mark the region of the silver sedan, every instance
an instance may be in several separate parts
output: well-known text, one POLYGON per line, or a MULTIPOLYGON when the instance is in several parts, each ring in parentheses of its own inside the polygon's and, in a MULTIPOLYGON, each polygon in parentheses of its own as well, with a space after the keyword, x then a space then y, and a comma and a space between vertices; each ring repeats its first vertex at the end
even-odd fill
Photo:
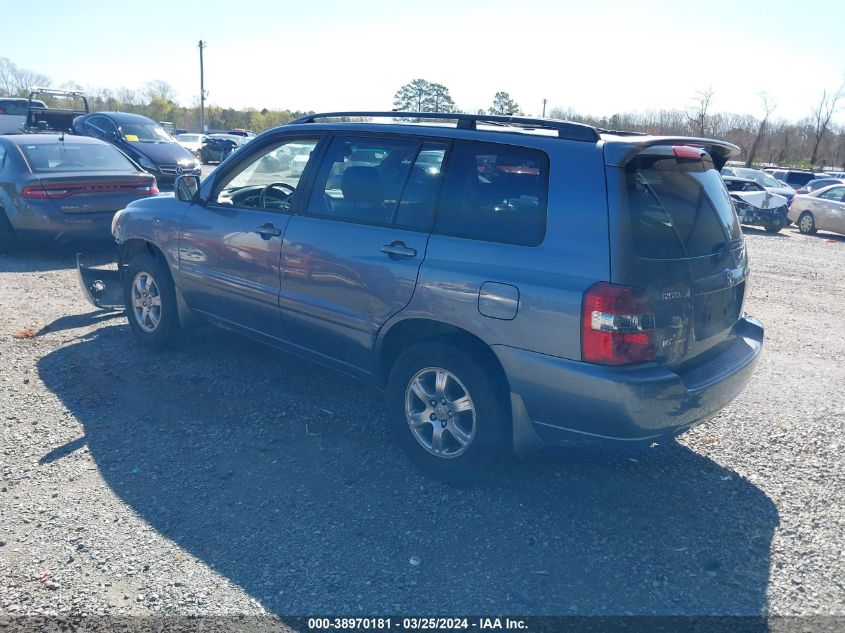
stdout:
POLYGON ((797 225, 801 233, 812 234, 819 230, 829 231, 845 235, 845 184, 831 186, 803 195, 796 195, 791 204, 788 213, 788 218, 797 225))

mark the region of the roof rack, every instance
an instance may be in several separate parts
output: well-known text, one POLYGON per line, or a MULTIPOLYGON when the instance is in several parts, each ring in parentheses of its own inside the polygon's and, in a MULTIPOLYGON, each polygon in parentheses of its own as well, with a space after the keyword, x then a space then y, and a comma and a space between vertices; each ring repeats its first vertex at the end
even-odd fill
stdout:
POLYGON ((85 97, 84 92, 79 90, 68 90, 48 88, 38 87, 31 88, 30 99, 37 94, 41 94, 53 96, 76 97, 85 97))
POLYGON ((386 111, 350 111, 344 112, 317 113, 304 116, 290 122, 289 124, 315 123, 320 119, 359 117, 441 120, 453 120, 457 122, 457 129, 476 130, 478 123, 519 127, 523 129, 541 129, 557 131, 558 137, 573 140, 592 142, 599 141, 599 130, 589 125, 554 119, 512 116, 459 113, 424 112, 386 111))
POLYGON ((621 130, 615 130, 600 128, 596 128, 597 131, 602 134, 609 134, 619 136, 647 136, 648 134, 644 132, 629 131, 621 130))

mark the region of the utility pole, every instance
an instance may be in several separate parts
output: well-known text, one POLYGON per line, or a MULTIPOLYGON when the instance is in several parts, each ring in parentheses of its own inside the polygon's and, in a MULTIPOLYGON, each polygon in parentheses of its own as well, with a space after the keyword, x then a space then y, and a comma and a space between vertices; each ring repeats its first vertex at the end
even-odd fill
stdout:
POLYGON ((204 110, 205 93, 204 86, 203 52, 206 45, 201 39, 198 44, 200 56, 200 133, 205 133, 204 110))
POLYGON ((543 101, 543 105, 542 116, 544 119, 546 115, 546 109, 547 99, 544 98, 542 101, 543 101))

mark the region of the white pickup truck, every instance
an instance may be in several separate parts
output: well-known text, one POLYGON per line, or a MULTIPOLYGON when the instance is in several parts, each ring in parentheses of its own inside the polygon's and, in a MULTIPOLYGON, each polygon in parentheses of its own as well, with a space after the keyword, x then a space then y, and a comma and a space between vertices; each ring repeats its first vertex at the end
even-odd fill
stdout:
MULTIPOLYGON (((22 131, 26 124, 27 114, 29 106, 29 99, 25 98, 8 98, 4 97, 0 99, 0 134, 7 134, 18 133, 22 131)), ((34 100, 32 105, 43 108, 47 108, 46 104, 42 101, 38 100, 34 100)))

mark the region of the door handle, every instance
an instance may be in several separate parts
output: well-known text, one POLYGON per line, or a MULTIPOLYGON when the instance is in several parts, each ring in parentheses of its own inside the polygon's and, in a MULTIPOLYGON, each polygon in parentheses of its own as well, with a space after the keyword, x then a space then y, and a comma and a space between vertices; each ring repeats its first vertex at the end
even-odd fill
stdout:
POLYGON ((263 225, 258 227, 256 231, 263 239, 268 240, 272 237, 277 237, 281 235, 282 231, 274 226, 272 223, 267 223, 263 225))
POLYGON ((404 242, 400 241, 394 241, 389 244, 385 244, 380 247, 381 252, 388 254, 391 259, 415 257, 417 253, 416 249, 406 246, 404 242))

